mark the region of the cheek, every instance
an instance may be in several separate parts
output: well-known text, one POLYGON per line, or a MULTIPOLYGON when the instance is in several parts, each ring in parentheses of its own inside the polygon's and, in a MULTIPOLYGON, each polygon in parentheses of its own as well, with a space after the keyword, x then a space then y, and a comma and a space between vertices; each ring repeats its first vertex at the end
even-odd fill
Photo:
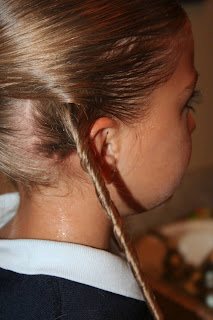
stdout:
POLYGON ((176 147, 176 151, 174 148, 173 166, 171 163, 171 171, 170 169, 171 178, 171 180, 173 176, 174 182, 174 188, 175 188, 179 185, 181 178, 182 178, 185 171, 189 164, 191 156, 192 148, 192 143, 191 138, 186 129, 185 133, 177 143, 176 147))
POLYGON ((191 155, 191 149, 192 149, 190 137, 185 130, 185 134, 178 136, 178 131, 176 135, 172 135, 172 133, 170 137, 165 137, 166 141, 153 153, 153 159, 155 159, 151 168, 150 166, 150 174, 151 172, 155 173, 156 183, 156 189, 158 188, 166 193, 168 192, 170 196, 179 184, 186 169, 189 163, 191 155))
POLYGON ((153 196, 153 205, 150 200, 150 208, 154 207, 152 205, 156 206, 166 201, 174 192, 179 185, 187 168, 190 161, 191 154, 192 148, 191 137, 186 126, 185 125, 181 128, 179 128, 175 131, 171 131, 170 136, 165 137, 165 142, 155 155, 157 159, 155 167, 152 170, 154 179, 154 173, 156 178, 153 184, 155 186, 156 194, 156 200, 153 196))
POLYGON ((163 203, 172 195, 179 184, 189 163, 191 154, 191 138, 186 123, 182 123, 177 126, 165 131, 160 131, 152 137, 150 136, 146 139, 146 143, 144 144, 135 143, 134 147, 129 154, 131 167, 128 171, 124 177, 130 189, 136 200, 140 202, 144 208, 151 209, 163 203))

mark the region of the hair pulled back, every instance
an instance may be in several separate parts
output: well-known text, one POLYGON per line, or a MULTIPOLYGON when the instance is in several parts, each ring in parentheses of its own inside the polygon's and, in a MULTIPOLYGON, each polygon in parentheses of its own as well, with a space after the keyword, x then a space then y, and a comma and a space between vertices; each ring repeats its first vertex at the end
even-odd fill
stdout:
POLYGON ((184 29, 187 19, 182 7, 172 0, 58 0, 0 0, 0 169, 13 180, 27 187, 34 185, 48 185, 58 180, 60 170, 64 165, 65 158, 77 150, 83 166, 91 176, 100 201, 112 221, 116 238, 122 247, 134 274, 156 319, 160 318, 159 314, 140 269, 139 263, 123 229, 122 221, 118 212, 111 200, 100 171, 95 161, 87 138, 90 127, 95 120, 103 116, 109 116, 130 124, 147 115, 151 92, 170 78, 175 69, 181 53, 181 46, 186 36, 184 29))
POLYGON ((10 177, 25 184, 48 184, 58 178, 52 169, 53 161, 44 161, 44 157, 51 159, 55 152, 61 160, 77 149, 72 135, 71 118, 75 119, 80 141, 84 141, 94 120, 103 116, 115 117, 127 122, 134 121, 148 112, 146 107, 150 93, 159 85, 167 80, 174 70, 179 54, 178 47, 183 39, 182 31, 187 19, 183 11, 174 1, 166 0, 117 0, 113 1, 69 0, 28 0, 0 1, 0 143, 0 168, 10 177), (23 139, 27 140, 23 149, 23 139))

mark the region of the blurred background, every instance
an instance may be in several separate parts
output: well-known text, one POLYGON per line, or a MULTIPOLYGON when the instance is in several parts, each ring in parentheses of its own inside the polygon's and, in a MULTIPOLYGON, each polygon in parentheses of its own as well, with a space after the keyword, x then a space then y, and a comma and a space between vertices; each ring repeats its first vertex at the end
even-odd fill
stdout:
POLYGON ((201 90, 203 97, 203 102, 197 109, 197 113, 196 117, 197 123, 197 129, 194 133, 193 138, 193 150, 191 162, 189 170, 195 170, 200 168, 213 166, 213 59, 213 0, 207 0, 205 1, 190 1, 182 2, 185 9, 190 17, 195 41, 195 65, 200 75, 197 88, 201 90))

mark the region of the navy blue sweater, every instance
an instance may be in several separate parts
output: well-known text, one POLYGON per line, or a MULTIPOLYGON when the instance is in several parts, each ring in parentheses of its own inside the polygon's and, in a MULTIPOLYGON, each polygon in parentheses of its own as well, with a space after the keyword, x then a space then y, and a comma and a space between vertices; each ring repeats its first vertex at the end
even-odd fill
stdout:
POLYGON ((117 294, 73 281, 53 276, 41 275, 29 275, 21 274, 0 268, 0 319, 5 320, 81 320, 151 320, 152 318, 145 302, 117 294))

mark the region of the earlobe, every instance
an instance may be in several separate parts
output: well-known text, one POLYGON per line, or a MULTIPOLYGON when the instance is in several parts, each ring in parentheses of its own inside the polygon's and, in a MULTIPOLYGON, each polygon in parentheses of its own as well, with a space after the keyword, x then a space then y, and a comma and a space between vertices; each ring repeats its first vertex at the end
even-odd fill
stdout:
POLYGON ((111 183, 113 179, 116 168, 116 133, 118 129, 117 125, 115 121, 107 117, 103 117, 96 120, 93 124, 90 131, 89 138, 94 152, 95 158, 101 169, 106 182, 111 183))

